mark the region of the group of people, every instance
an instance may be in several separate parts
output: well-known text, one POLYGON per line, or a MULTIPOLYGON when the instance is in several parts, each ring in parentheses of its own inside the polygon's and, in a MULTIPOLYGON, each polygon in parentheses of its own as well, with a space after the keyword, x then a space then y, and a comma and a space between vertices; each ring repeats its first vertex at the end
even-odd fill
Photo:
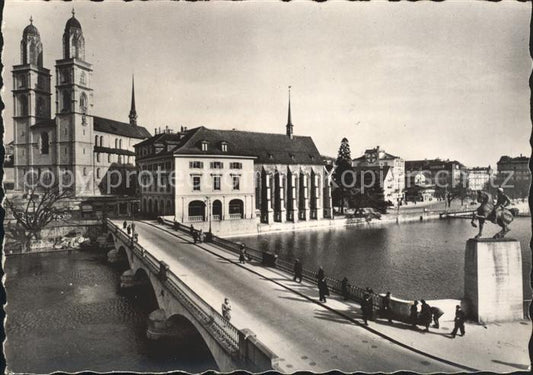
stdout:
POLYGON ((135 232, 135 224, 132 220, 131 224, 128 224, 126 220, 123 223, 123 229, 126 230, 127 234, 136 242, 138 242, 138 233, 135 232))
POLYGON ((200 242, 200 243, 205 241, 205 234, 204 234, 202 229, 198 230, 195 230, 193 225, 191 225, 190 232, 191 235, 195 244, 198 242, 200 242))
MULTIPOLYGON (((428 330, 432 320, 434 324, 433 328, 440 328, 439 319, 444 313, 441 309, 435 306, 429 306, 426 301, 422 299, 421 304, 420 313, 418 310, 418 301, 415 300, 413 304, 410 308, 410 315, 411 325, 416 328, 419 324, 424 326, 427 333, 428 330)), ((457 305, 456 308, 454 320, 454 328, 451 333, 452 338, 454 338, 459 330, 462 337, 465 333, 465 327, 464 325, 466 316, 460 305, 457 305)))

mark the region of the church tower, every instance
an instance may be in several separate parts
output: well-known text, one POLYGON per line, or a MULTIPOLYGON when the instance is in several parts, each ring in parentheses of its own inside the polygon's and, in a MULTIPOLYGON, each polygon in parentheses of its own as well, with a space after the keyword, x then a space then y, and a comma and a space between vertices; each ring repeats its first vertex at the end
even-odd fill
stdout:
POLYGON ((135 105, 135 95, 134 82, 134 78, 132 75, 132 89, 131 102, 131 106, 129 115, 129 119, 130 125, 135 126, 137 126, 137 115, 135 105))
POLYGON ((93 166, 93 152, 94 148, 92 108, 93 104, 93 92, 91 88, 92 72, 92 65, 85 61, 85 42, 81 25, 76 18, 73 9, 72 16, 66 23, 63 38, 63 59, 56 61, 56 117, 58 136, 57 158, 58 172, 63 184, 70 184, 77 195, 92 195, 94 191, 93 166))
POLYGON ((24 175, 32 170, 34 163, 34 145, 38 145, 37 133, 33 134, 30 128, 34 124, 49 120, 51 115, 51 101, 50 70, 43 67, 43 47, 38 29, 32 24, 34 19, 30 18, 30 24, 24 29, 21 42, 20 65, 13 66, 13 90, 14 114, 13 119, 14 133, 14 148, 15 190, 24 190, 24 175))

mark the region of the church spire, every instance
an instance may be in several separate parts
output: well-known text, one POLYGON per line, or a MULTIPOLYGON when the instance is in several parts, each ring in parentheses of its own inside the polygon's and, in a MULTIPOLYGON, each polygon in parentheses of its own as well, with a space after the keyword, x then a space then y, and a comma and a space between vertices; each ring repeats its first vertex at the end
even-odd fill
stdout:
POLYGON ((135 101, 134 82, 134 77, 132 74, 132 90, 131 103, 131 107, 129 115, 130 125, 135 126, 137 126, 137 115, 135 105, 135 101))
POLYGON ((290 94, 291 86, 288 86, 288 96, 289 94, 288 101, 288 119, 286 127, 286 135, 290 138, 292 139, 293 137, 293 125, 291 119, 291 109, 290 94))

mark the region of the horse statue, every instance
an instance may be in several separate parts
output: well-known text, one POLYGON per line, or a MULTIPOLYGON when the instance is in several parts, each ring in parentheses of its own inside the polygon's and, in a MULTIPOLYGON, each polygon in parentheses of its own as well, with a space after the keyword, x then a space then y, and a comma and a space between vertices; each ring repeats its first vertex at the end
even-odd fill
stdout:
POLYGON ((479 221, 479 232, 475 237, 476 239, 481 237, 482 235, 484 224, 486 220, 498 225, 503 229, 492 237, 495 238, 502 238, 510 231, 509 224, 514 220, 514 216, 518 215, 518 209, 514 208, 509 209, 502 207, 496 209, 492 195, 490 193, 483 191, 478 191, 477 200, 481 204, 476 211, 473 212, 471 223, 473 227, 477 227, 475 220, 479 221))

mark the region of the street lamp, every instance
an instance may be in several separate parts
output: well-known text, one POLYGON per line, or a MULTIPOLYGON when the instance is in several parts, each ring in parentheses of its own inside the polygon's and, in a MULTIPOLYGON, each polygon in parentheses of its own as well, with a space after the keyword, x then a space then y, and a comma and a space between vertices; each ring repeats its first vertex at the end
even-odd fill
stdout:
POLYGON ((210 199, 207 195, 206 197, 206 201, 208 213, 209 227, 208 233, 209 231, 210 235, 212 231, 211 220, 211 214, 210 199))

